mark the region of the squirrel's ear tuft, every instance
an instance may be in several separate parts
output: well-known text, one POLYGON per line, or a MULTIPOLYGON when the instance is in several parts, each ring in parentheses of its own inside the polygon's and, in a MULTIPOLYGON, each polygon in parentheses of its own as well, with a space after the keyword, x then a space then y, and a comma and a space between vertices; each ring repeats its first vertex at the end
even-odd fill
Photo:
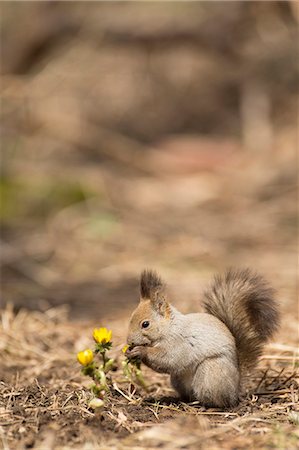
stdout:
POLYGON ((149 299, 154 309, 164 316, 168 312, 169 306, 166 300, 165 293, 165 289, 166 287, 164 283, 155 271, 149 270, 145 270, 141 273, 140 284, 140 288, 141 300, 149 299))
POLYGON ((158 292, 162 292, 160 291, 164 290, 165 286, 161 279, 155 271, 149 270, 145 270, 141 273, 140 284, 140 289, 141 299, 150 299, 152 300, 157 293, 158 292))

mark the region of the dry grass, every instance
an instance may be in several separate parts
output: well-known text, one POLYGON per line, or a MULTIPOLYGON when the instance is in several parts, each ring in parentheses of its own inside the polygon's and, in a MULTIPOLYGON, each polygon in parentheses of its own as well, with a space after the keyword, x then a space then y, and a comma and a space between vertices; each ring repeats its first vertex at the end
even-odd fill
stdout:
MULTIPOLYGON (((76 343, 86 331, 86 326, 68 323, 66 310, 62 308, 50 309, 46 313, 19 311, 16 315, 10 307, 2 312, 0 343, 1 351, 0 437, 4 450, 25 448, 48 449, 82 448, 87 449, 127 449, 158 448, 169 449, 182 448, 187 449, 280 448, 295 449, 299 444, 298 424, 299 420, 297 367, 299 358, 297 348, 280 344, 269 345, 257 370, 248 377, 243 399, 238 407, 227 411, 215 409, 205 409, 196 403, 190 404, 178 402, 165 377, 145 369, 145 374, 150 386, 148 394, 129 385, 124 379, 120 369, 113 373, 113 386, 102 411, 94 413, 87 406, 90 395, 86 381, 81 375, 75 359, 76 343)), ((118 359, 122 357, 116 345, 114 352, 118 359)))

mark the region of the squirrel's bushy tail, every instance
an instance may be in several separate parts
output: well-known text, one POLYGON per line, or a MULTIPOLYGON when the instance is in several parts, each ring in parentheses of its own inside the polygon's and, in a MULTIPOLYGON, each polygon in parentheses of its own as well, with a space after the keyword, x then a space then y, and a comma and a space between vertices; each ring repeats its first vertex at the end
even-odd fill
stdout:
POLYGON ((225 324, 231 332, 235 338, 240 367, 242 369, 246 369, 254 365, 261 353, 264 343, 271 338, 274 333, 278 328, 279 322, 279 316, 277 304, 273 296, 274 291, 260 275, 254 273, 248 269, 241 270, 229 270, 222 276, 217 275, 214 280, 211 286, 204 294, 204 305, 206 312, 215 316, 225 324))

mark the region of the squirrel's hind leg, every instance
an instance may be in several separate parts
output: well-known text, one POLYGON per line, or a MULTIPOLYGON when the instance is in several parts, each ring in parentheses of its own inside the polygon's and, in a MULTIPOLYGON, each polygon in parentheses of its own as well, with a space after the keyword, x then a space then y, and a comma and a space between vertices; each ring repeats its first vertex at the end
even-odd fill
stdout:
POLYGON ((236 362, 227 356, 223 356, 208 358, 199 365, 193 378, 192 387, 195 399, 199 401, 203 406, 225 408, 234 406, 239 402, 240 374, 236 362))
POLYGON ((194 375, 191 371, 186 371, 186 372, 174 375, 173 373, 171 376, 171 383, 173 387, 179 394, 182 401, 189 402, 195 400, 192 390, 192 383, 194 375))

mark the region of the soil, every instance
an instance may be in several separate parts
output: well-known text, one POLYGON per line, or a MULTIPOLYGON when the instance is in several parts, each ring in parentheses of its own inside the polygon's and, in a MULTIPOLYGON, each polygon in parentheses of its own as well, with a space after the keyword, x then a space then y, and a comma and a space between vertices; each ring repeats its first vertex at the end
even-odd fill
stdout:
POLYGON ((298 380, 296 370, 296 348, 291 346, 269 345, 258 367, 245 379, 243 395, 239 406, 225 411, 182 402, 171 389, 167 375, 156 374, 143 366, 144 376, 148 385, 148 392, 126 381, 122 373, 121 362, 124 358, 120 350, 123 333, 120 332, 123 320, 116 319, 110 324, 115 334, 115 345, 109 354, 116 358, 117 368, 111 373, 112 381, 110 391, 105 397, 105 405, 102 409, 94 411, 87 406, 92 396, 88 388, 90 383, 80 372, 80 367, 75 358, 76 350, 86 341, 90 347, 93 341, 88 337, 94 326, 93 322, 68 322, 65 310, 53 309, 45 313, 20 310, 16 313, 8 307, 3 313, 2 322, 4 329, 1 336, 2 350, 0 415, 4 448, 14 449, 25 448, 82 448, 85 444, 95 448, 147 448, 171 448, 177 435, 179 448, 230 448, 264 448, 278 445, 283 442, 286 448, 294 448, 299 437, 294 422, 298 417, 298 380))

